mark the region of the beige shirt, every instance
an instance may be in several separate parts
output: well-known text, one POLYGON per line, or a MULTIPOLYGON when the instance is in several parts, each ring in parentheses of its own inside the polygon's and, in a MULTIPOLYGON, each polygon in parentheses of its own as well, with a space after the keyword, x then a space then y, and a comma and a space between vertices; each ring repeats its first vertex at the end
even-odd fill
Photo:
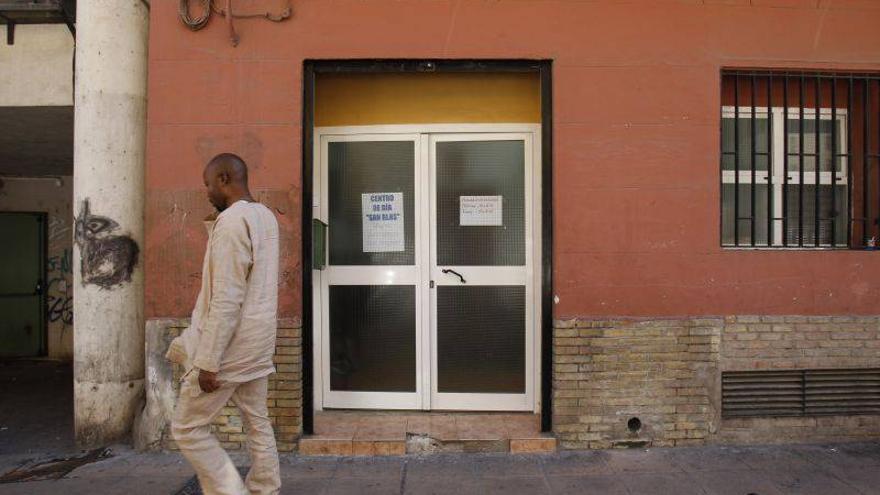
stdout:
POLYGON ((182 365, 189 371, 194 368, 218 373, 218 380, 228 382, 246 382, 274 373, 273 357, 276 343, 279 248, 279 231, 275 215, 262 204, 242 201, 235 203, 219 214, 216 221, 208 224, 209 238, 203 266, 202 284, 189 327, 170 344, 167 358, 182 365))

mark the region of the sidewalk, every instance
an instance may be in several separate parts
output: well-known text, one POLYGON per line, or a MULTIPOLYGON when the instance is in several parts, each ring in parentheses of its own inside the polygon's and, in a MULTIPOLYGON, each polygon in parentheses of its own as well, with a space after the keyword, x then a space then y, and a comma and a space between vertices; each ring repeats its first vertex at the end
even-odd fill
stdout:
MULTIPOLYGON (((333 458, 281 456, 283 493, 288 494, 561 494, 599 494, 603 495, 670 494, 776 495, 781 494, 848 495, 880 495, 880 441, 829 445, 796 445, 748 447, 718 447, 564 452, 548 455, 455 454, 377 458, 333 458)), ((58 480, 0 484, 0 495, 84 494, 167 495, 194 492, 183 489, 193 476, 191 470, 178 454, 142 454, 120 447, 113 447, 113 457, 80 467, 58 480)), ((7 473, 27 456, 0 455, 0 473, 7 473)), ((246 458, 236 456, 238 463, 246 464, 246 458)))

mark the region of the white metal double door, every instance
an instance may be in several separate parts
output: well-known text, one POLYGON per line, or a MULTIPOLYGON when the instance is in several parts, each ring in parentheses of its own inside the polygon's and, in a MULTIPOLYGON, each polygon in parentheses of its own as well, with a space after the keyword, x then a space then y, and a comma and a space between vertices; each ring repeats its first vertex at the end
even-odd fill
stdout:
POLYGON ((320 358, 322 406, 328 408, 432 409, 437 410, 530 410, 534 408, 534 303, 532 235, 533 224, 532 189, 533 133, 415 134, 361 134, 321 135, 319 153, 320 197, 315 216, 327 224, 327 266, 316 274, 320 358))

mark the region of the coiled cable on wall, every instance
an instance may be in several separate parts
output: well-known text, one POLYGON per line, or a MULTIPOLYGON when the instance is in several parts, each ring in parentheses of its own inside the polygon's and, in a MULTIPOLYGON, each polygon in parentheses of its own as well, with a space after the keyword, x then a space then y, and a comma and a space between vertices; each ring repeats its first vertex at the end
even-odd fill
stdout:
POLYGON ((189 0, 179 0, 179 7, 178 11, 181 20, 190 30, 195 31, 202 29, 208 22, 210 18, 212 10, 212 0, 200 0, 203 10, 201 16, 196 17, 194 18, 190 16, 189 0))
POLYGON ((208 23, 213 12, 226 17, 229 27, 230 35, 233 45, 237 45, 238 38, 232 25, 232 18, 246 19, 249 18, 264 18, 273 22, 280 22, 291 17, 292 13, 291 0, 286 0, 286 5, 277 15, 270 12, 260 13, 234 14, 231 7, 231 0, 226 0, 226 10, 215 7, 214 0, 197 0, 201 5, 201 14, 197 16, 193 17, 190 12, 190 0, 179 0, 178 10, 179 16, 184 25, 193 31, 197 31, 205 27, 208 23))

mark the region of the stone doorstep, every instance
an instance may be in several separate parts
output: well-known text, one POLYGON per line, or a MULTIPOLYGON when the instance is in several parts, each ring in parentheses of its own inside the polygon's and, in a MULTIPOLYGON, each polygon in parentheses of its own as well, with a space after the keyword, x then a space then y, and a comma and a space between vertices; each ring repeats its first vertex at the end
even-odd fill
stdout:
POLYGON ((510 453, 514 454, 537 453, 551 453, 557 451, 557 439, 550 435, 531 438, 512 438, 510 441, 510 453))
POLYGON ((352 411, 322 411, 315 416, 315 434, 299 439, 299 454, 306 456, 374 456, 441 453, 528 453, 551 452, 556 451, 557 443, 556 438, 540 433, 539 416, 527 413, 475 413, 352 411))
POLYGON ((299 454, 305 456, 395 456, 409 454, 452 453, 507 453, 516 454, 539 453, 549 453, 557 451, 557 439, 549 435, 543 435, 526 438, 464 439, 449 439, 439 440, 423 435, 413 435, 409 434, 407 440, 384 440, 360 438, 331 438, 318 435, 302 437, 299 442, 299 454))

